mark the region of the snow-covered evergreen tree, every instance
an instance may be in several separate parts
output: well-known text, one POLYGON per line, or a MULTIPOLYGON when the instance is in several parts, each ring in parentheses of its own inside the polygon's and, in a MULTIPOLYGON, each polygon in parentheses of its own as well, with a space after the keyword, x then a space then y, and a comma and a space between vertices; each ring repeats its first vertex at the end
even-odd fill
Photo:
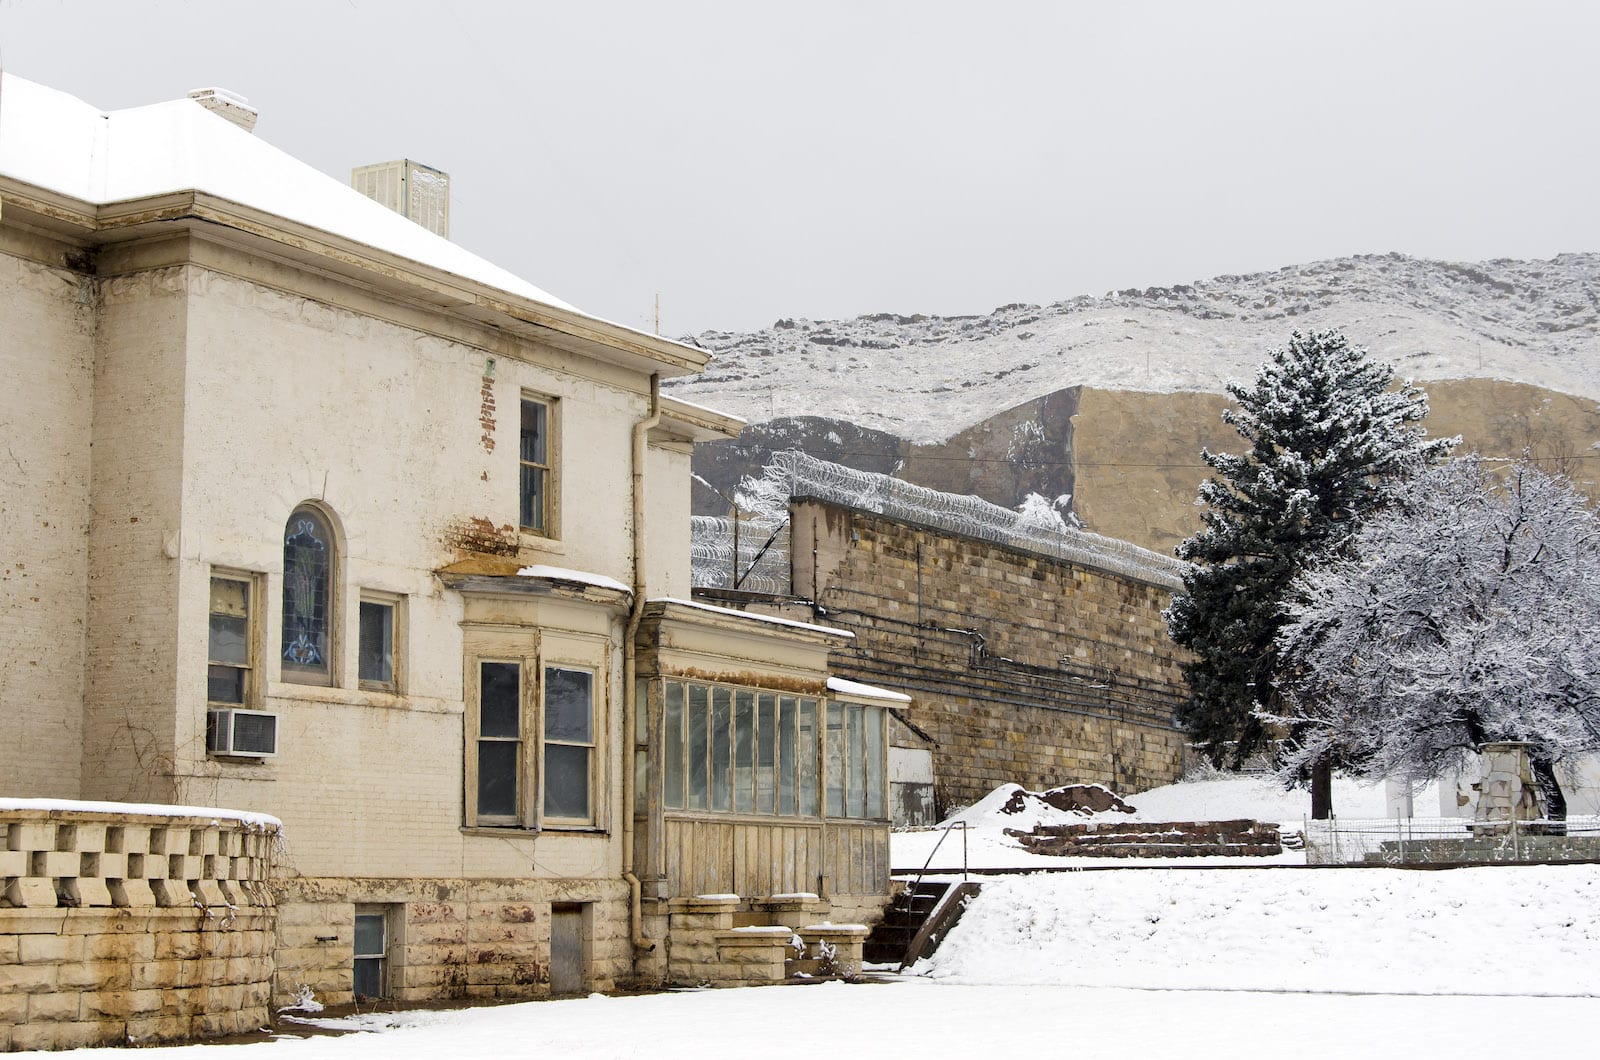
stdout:
MULTIPOLYGON (((1217 474, 1200 485, 1204 528, 1179 546, 1176 554, 1195 563, 1168 614, 1170 635, 1197 656, 1185 669, 1191 694, 1179 718, 1215 763, 1227 757, 1236 765, 1261 748, 1269 735, 1258 711, 1272 710, 1279 663, 1275 642, 1291 582, 1298 574, 1335 552, 1381 502, 1388 481, 1405 469, 1439 457, 1455 440, 1427 440, 1418 423, 1428 411, 1424 393, 1409 384, 1391 390, 1392 368, 1374 362, 1337 332, 1296 333, 1260 367, 1253 385, 1230 384, 1227 390, 1237 404, 1222 414, 1249 446, 1243 454, 1201 453, 1217 474)), ((1326 769, 1313 788, 1313 812, 1327 815, 1326 769)))
POLYGON ((1485 741, 1520 740, 1534 744, 1529 756, 1553 818, 1564 816, 1564 804, 1552 765, 1564 757, 1600 748, 1600 519, 1568 482, 1522 463, 1499 481, 1473 456, 1429 470, 1397 488, 1390 506, 1367 522, 1345 555, 1302 575, 1279 642, 1287 675, 1283 689, 1298 738, 1286 764, 1293 770, 1332 754, 1358 775, 1421 779, 1435 777, 1485 741))

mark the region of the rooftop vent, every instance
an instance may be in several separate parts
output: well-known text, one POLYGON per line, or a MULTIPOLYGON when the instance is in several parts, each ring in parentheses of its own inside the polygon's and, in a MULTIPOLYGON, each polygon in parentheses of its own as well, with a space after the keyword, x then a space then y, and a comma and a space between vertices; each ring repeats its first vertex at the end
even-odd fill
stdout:
POLYGON ((448 239, 449 217, 449 176, 445 172, 408 159, 356 167, 352 170, 351 183, 355 189, 437 235, 448 239))
POLYGON ((221 116, 247 132, 252 132, 258 118, 258 111, 249 105, 246 98, 224 89, 213 87, 193 90, 188 93, 188 98, 193 99, 209 110, 221 116))

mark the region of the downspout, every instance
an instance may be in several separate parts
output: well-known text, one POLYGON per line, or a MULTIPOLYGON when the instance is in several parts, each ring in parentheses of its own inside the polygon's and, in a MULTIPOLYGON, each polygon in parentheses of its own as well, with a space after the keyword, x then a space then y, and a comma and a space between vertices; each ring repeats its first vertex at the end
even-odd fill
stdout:
POLYGON ((633 597, 624 641, 623 742, 628 751, 623 762, 623 813, 622 817, 623 859, 622 877, 630 888, 630 928, 633 947, 649 952, 655 945, 642 935, 642 884, 634 872, 634 847, 636 788, 636 717, 640 706, 637 701, 636 684, 637 664, 635 639, 642 617, 645 600, 644 560, 645 530, 644 507, 644 470, 647 453, 647 435, 660 421, 660 375, 656 373, 650 377, 649 415, 635 425, 632 439, 633 597))

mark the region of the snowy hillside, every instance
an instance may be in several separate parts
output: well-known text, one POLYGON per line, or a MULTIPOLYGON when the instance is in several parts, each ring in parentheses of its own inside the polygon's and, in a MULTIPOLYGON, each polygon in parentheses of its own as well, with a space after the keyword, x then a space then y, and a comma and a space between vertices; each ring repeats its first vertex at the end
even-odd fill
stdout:
POLYGON ((669 386, 674 396, 705 402, 755 421, 802 415, 833 416, 920 442, 938 441, 1026 399, 1078 385, 1120 390, 1220 392, 1225 381, 1249 378, 1267 349, 1282 344, 1292 329, 1338 328, 1407 375, 1422 380, 1485 377, 1523 382, 1600 400, 1600 254, 1564 254, 1550 261, 1498 261, 1464 266, 1390 254, 1336 259, 1247 276, 1221 276, 1192 284, 1079 297, 1047 306, 1008 305, 982 317, 877 314, 846 321, 779 320, 772 328, 748 334, 705 332, 689 339, 716 354, 704 376, 669 386))

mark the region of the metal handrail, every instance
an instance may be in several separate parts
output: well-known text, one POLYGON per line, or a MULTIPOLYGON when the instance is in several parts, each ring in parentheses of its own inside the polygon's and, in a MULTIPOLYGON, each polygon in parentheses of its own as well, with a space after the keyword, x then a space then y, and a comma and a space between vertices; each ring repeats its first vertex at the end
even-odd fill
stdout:
POLYGON ((909 890, 913 894, 920 885, 934 857, 951 831, 959 826, 962 831, 962 878, 965 883, 968 878, 968 854, 967 833, 970 827, 966 820, 951 821, 944 827, 940 836, 930 851, 909 890))

